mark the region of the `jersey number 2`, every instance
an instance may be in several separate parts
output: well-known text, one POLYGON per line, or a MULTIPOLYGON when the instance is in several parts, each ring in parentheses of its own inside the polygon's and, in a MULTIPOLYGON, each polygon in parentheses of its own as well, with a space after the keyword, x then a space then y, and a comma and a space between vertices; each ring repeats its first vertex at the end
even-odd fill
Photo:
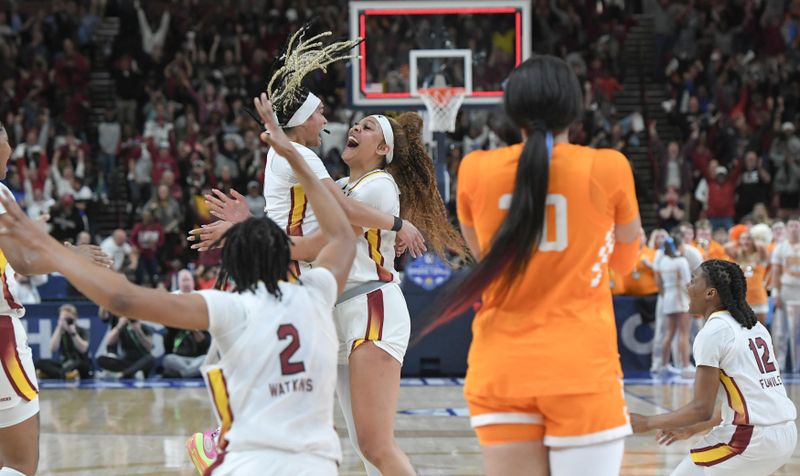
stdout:
POLYGON ((758 337, 754 340, 750 338, 749 343, 749 348, 753 353, 760 372, 763 374, 776 371, 776 367, 770 360, 770 354, 768 345, 762 337, 758 337), (758 348, 762 349, 763 353, 759 356, 758 348))
POLYGON ((296 353, 300 346, 300 339, 297 329, 291 324, 284 324, 279 326, 277 333, 279 339, 284 340, 291 337, 291 342, 280 354, 281 371, 283 375, 292 375, 305 371, 305 367, 303 362, 290 362, 291 357, 296 353))
MULTIPOLYGON (((568 241, 567 236, 568 232, 567 225, 568 221, 567 216, 567 201, 565 196, 560 194, 547 194, 545 206, 545 222, 542 232, 542 236, 539 246, 538 251, 553 251, 560 252, 567 248, 568 241), (555 228, 554 233, 549 230, 548 221, 549 211, 552 210, 555 228), (554 239, 550 241, 551 233, 554 239)), ((510 208, 512 198, 512 194, 505 194, 500 197, 499 204, 499 208, 505 210, 510 208)))

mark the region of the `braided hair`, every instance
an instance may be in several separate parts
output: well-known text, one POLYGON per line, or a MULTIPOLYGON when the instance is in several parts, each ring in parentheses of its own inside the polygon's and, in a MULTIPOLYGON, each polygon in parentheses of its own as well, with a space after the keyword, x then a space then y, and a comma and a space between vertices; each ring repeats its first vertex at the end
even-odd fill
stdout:
POLYGON ((755 314, 746 301, 747 287, 746 279, 742 270, 738 264, 722 260, 709 260, 701 264, 701 268, 711 287, 715 288, 719 294, 722 306, 731 314, 733 318, 745 328, 750 329, 758 322, 755 314))
POLYGON ((290 253, 290 243, 288 235, 273 221, 268 218, 251 218, 236 224, 225 233, 221 240, 226 240, 222 253, 220 274, 226 274, 233 282, 235 292, 254 291, 259 282, 263 282, 268 292, 279 299, 283 296, 279 287, 279 282, 286 279, 289 273, 290 253))

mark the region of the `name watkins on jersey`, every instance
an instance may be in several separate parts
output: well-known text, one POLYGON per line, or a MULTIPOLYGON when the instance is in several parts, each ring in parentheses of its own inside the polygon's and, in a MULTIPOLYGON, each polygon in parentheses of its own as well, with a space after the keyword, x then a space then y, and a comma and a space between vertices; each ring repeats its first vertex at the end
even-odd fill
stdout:
POLYGON ((271 396, 275 397, 295 392, 309 392, 313 391, 313 379, 307 378, 300 378, 276 383, 270 383, 269 385, 271 396))

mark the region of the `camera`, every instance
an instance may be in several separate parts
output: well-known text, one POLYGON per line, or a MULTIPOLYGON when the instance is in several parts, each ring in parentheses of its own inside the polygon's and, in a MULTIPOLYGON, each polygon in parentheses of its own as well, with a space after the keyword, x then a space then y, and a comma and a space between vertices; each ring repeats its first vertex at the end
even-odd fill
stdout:
POLYGON ((73 325, 75 323, 75 319, 70 317, 68 318, 66 318, 65 321, 67 325, 73 325))

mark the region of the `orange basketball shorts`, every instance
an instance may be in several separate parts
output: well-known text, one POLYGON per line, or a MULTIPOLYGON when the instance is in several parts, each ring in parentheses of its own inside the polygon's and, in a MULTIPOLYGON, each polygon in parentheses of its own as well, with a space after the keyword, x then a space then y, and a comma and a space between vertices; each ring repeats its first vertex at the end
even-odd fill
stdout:
POLYGON ((568 447, 589 445, 620 439, 632 433, 621 382, 611 389, 600 393, 545 396, 507 399, 467 397, 471 421, 481 445, 493 445, 544 439, 544 445, 551 447, 568 447))

